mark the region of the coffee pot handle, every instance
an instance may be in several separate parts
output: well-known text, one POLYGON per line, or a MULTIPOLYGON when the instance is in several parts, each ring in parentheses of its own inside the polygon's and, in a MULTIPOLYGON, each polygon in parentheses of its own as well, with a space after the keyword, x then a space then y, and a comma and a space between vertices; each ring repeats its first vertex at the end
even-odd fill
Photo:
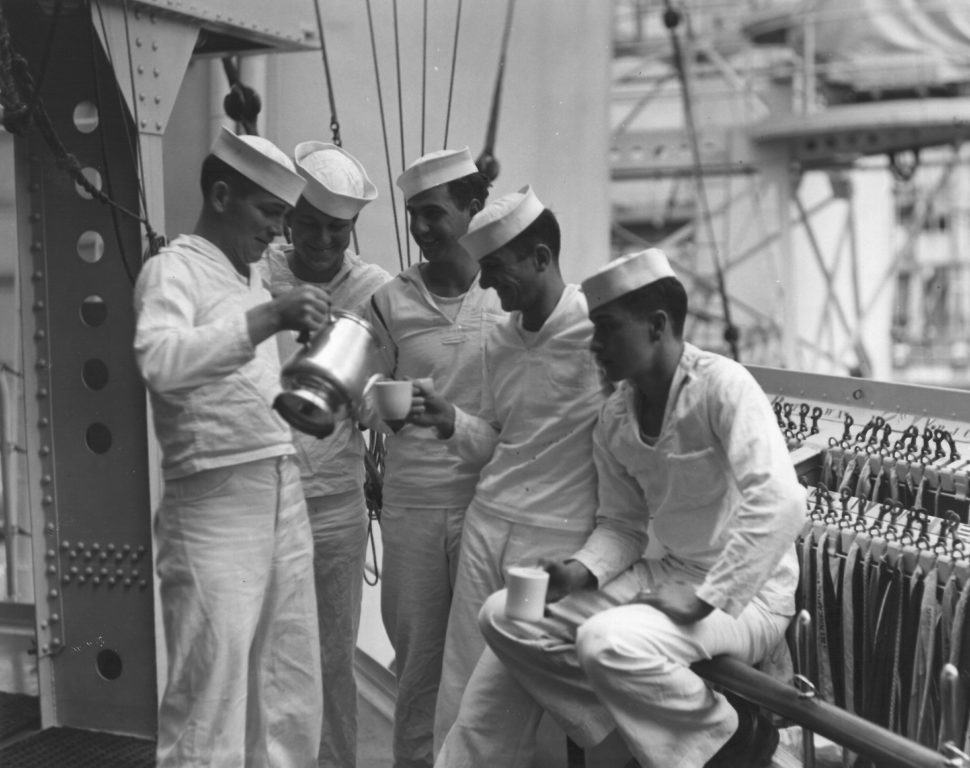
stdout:
MULTIPOLYGON (((312 333, 307 329, 305 328, 300 331, 297 337, 297 343, 305 347, 309 345, 316 332, 312 333)), ((332 305, 328 310, 324 325, 333 325, 335 321, 332 305)), ((322 329, 323 325, 318 331, 322 329)))

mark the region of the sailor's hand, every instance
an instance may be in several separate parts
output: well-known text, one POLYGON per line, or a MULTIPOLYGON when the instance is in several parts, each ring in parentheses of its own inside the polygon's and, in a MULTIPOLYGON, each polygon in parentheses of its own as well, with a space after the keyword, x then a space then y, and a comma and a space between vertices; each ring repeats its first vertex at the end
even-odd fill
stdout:
POLYGON ((571 593, 581 589, 588 589, 597 587, 596 577, 581 563, 575 559, 562 562, 543 561, 539 563, 549 574, 549 582, 546 597, 546 602, 556 602, 571 593))
POLYGON ((317 286, 309 285, 303 285, 281 294, 272 302, 279 319, 279 328, 299 331, 304 335, 311 335, 321 327, 329 314, 331 306, 331 298, 329 292, 317 286))
POLYGON ((697 597, 694 585, 681 582, 666 582, 657 586, 654 590, 641 592, 633 601, 649 605, 661 611, 676 624, 683 625, 694 623, 704 618, 713 611, 714 607, 697 597))
POLYGON ((414 381, 411 409, 406 420, 414 425, 434 428, 441 439, 448 439, 453 435, 455 422, 455 409, 453 405, 435 392, 433 385, 426 381, 414 381))

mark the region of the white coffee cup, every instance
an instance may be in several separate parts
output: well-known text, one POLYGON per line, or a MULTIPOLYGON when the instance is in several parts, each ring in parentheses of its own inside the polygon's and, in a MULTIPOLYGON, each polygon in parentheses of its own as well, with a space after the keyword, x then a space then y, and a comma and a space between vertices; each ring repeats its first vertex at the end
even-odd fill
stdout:
POLYGON ((375 383, 374 388, 376 405, 379 414, 382 419, 400 420, 405 418, 410 410, 412 398, 412 382, 406 381, 383 380, 375 383))
POLYGON ((544 616, 545 599, 550 574, 543 568, 523 566, 513 566, 508 569, 507 578, 507 592, 505 614, 508 618, 532 621, 536 621, 544 616))

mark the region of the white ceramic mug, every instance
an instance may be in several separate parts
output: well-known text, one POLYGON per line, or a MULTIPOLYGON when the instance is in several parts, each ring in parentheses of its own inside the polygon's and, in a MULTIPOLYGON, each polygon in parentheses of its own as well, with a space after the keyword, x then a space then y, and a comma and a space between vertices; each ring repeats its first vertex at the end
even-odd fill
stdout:
POLYGON ((544 614, 546 592, 548 587, 549 573, 540 567, 513 566, 508 569, 507 578, 507 592, 505 614, 508 618, 531 621, 535 621, 542 618, 544 614))
POLYGON ((397 420, 404 419, 410 410, 412 398, 412 382, 404 381, 382 380, 374 384, 375 399, 378 412, 381 418, 385 420, 397 420))

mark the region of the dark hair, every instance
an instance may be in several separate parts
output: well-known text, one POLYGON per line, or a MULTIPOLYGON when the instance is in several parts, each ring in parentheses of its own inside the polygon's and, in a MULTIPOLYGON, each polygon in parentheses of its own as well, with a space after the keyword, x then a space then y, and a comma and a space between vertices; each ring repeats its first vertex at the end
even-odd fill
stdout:
POLYGON ((664 277, 616 298, 619 305, 638 318, 645 318, 652 312, 659 310, 665 311, 671 319, 673 333, 678 339, 682 336, 687 310, 687 294, 683 285, 676 277, 664 277))
POLYGON ((213 154, 209 154, 204 160, 201 167, 200 180, 203 196, 207 197, 209 191, 216 182, 221 181, 227 184, 233 193, 241 197, 245 197, 263 190, 261 186, 244 175, 213 154))
POLYGON ((472 200, 478 200, 483 206, 488 196, 490 183, 487 176, 480 172, 475 172, 459 178, 446 182, 447 191, 455 204, 462 210, 468 210, 472 200))
POLYGON ((529 255, 538 243, 544 244, 551 250, 554 262, 558 264, 561 242, 561 236, 559 224, 553 212, 546 207, 534 221, 508 243, 507 247, 523 258, 529 255))

